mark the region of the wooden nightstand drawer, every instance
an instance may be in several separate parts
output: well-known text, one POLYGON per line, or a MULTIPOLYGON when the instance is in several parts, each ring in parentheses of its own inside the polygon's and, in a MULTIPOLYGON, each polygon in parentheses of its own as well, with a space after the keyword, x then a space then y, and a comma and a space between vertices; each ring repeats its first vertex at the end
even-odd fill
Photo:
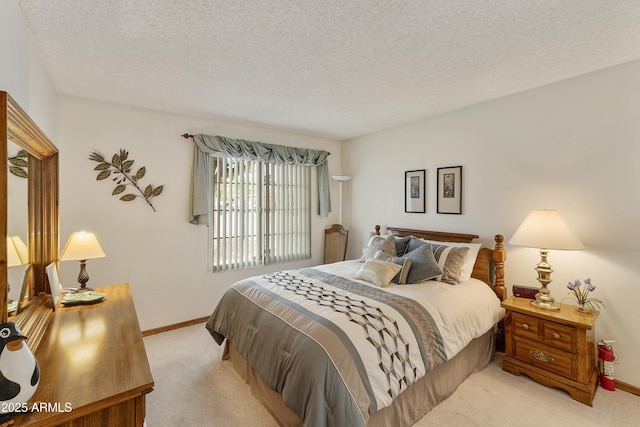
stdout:
POLYGON ((552 311, 531 306, 531 300, 512 296, 502 302, 501 306, 505 309, 505 354, 503 358, 503 369, 515 375, 526 374, 535 380, 549 386, 561 388, 569 392, 571 397, 591 406, 597 387, 598 370, 595 365, 595 350, 593 344, 593 330, 599 311, 588 314, 580 313, 572 306, 561 304, 560 310, 552 311))
POLYGON ((568 378, 574 378, 577 374, 577 358, 575 354, 568 353, 557 349, 534 342, 518 338, 514 338, 515 352, 515 357, 527 363, 532 364, 548 371, 553 372, 568 378))
POLYGON ((539 335, 539 319, 533 317, 518 313, 513 313, 512 318, 513 330, 513 334, 519 336, 527 338, 534 340, 538 340, 539 335))
POLYGON ((545 343, 557 348, 560 348, 574 353, 577 351, 576 346, 576 328, 551 322, 544 322, 544 330, 543 339, 545 343))

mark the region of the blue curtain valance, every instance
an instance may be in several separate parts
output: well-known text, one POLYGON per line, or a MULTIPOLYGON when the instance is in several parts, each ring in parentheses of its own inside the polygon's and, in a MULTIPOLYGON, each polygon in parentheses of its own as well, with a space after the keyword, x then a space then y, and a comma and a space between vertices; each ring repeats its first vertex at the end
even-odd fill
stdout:
POLYGON ((194 224, 208 224, 209 202, 211 196, 209 170, 208 163, 210 154, 222 154, 229 157, 251 160, 257 160, 268 163, 281 163, 317 166, 318 196, 318 214, 325 217, 331 212, 331 205, 329 187, 328 157, 330 153, 326 151, 291 147, 215 136, 197 134, 192 136, 195 143, 192 177, 191 181, 190 214, 190 222, 194 224))

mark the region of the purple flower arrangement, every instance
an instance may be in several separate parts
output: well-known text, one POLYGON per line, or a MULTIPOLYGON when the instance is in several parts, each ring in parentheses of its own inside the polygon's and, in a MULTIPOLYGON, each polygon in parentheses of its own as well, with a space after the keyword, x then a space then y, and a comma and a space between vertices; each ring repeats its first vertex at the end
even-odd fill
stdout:
POLYGON ((601 307, 606 307, 602 300, 594 298, 589 298, 589 293, 595 291, 596 286, 591 283, 591 278, 584 279, 584 285, 577 279, 574 281, 568 283, 567 288, 572 291, 578 304, 578 309, 582 311, 592 311, 601 307))

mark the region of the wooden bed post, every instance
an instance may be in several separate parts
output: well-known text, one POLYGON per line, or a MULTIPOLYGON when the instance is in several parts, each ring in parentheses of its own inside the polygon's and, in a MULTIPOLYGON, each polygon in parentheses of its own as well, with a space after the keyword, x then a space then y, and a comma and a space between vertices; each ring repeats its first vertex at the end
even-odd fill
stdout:
MULTIPOLYGON (((494 291, 500 300, 503 301, 507 298, 507 291, 504 284, 504 263, 506 259, 506 252, 503 244, 504 236, 499 234, 495 236, 496 245, 493 252, 493 256, 495 271, 495 276, 494 291)), ((502 352, 506 352, 505 319, 498 321, 495 341, 496 351, 502 352)))
POLYGON ((495 277, 494 290, 496 294, 497 294, 501 301, 505 300, 507 296, 506 290, 504 282, 504 263, 506 259, 506 252, 503 244, 504 236, 499 234, 495 236, 495 240, 496 244, 493 253, 493 258, 495 265, 495 277))

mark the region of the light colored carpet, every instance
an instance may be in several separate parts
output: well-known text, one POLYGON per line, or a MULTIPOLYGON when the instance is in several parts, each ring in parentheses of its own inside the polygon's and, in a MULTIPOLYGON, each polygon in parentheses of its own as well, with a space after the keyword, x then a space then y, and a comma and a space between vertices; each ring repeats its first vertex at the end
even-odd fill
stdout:
MULTIPOLYGON (((256 426, 273 427, 278 426, 270 415, 252 395, 247 386, 234 371, 230 363, 221 360, 222 348, 215 343, 201 323, 173 331, 146 337, 144 340, 155 382, 154 391, 147 396, 147 427, 175 426, 216 426, 225 427, 256 426)), ((618 390, 612 392, 599 388, 592 407, 576 402, 564 391, 543 386, 523 375, 517 377, 501 370, 501 354, 486 369, 472 375, 448 398, 416 423, 416 427, 437 426, 520 426, 524 427, 555 426, 637 426, 640 422, 640 397, 618 390)))

